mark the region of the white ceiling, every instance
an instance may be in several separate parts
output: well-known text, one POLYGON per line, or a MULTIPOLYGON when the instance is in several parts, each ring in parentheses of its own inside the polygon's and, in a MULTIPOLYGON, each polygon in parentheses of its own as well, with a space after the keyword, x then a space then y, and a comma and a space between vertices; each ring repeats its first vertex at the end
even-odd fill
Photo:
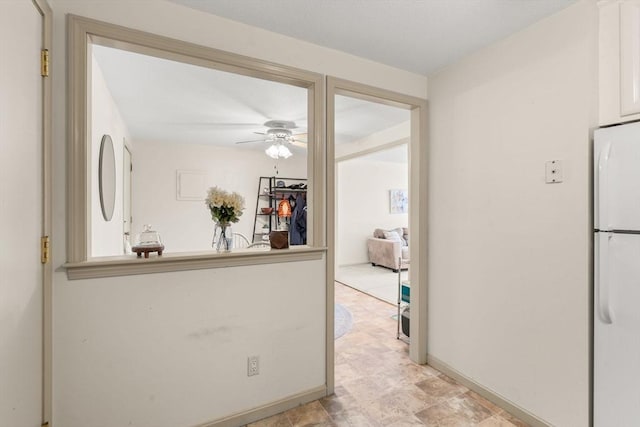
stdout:
MULTIPOLYGON (((293 133, 306 133, 307 99, 306 90, 298 87, 225 72, 102 46, 93 45, 93 53, 108 88, 129 131, 133 140, 205 144, 264 150, 267 146, 259 142, 262 136, 254 133, 267 130, 262 124, 268 120, 294 120, 298 127, 293 133), (236 141, 258 140, 258 142, 236 145, 236 141)), ((339 95, 336 99, 336 111, 340 118, 336 123, 336 144, 342 144, 355 141, 408 120, 409 111, 339 95)))
POLYGON ((230 19, 331 48, 424 75, 428 75, 489 44, 518 31, 531 24, 568 6, 577 0, 169 0, 174 2, 230 19))

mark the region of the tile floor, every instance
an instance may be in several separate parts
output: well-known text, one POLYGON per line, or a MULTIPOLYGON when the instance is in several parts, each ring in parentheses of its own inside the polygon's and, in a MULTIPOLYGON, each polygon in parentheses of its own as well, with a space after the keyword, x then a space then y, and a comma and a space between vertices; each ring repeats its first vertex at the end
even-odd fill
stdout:
POLYGON ((396 322, 391 316, 395 314, 396 307, 340 284, 336 283, 336 301, 344 305, 351 311, 354 322, 352 330, 335 342, 335 394, 331 396, 300 406, 278 415, 251 424, 247 427, 341 426, 366 427, 414 426, 455 427, 522 427, 527 425, 453 380, 430 367, 417 365, 408 359, 408 344, 396 339, 396 322))

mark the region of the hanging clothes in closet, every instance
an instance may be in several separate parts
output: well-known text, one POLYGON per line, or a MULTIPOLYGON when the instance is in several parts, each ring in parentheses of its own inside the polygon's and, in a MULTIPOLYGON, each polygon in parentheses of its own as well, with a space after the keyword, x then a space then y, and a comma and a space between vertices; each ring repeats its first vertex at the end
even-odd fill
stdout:
POLYGON ((296 199, 295 204, 291 218, 290 231, 290 245, 305 245, 307 240, 307 213, 306 198, 301 194, 299 194, 296 199))

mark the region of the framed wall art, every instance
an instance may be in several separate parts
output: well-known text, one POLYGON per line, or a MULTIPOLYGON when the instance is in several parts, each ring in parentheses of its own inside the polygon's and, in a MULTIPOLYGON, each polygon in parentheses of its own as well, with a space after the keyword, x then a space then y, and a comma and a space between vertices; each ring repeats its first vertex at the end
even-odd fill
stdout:
POLYGON ((408 191, 405 189, 395 189, 389 190, 390 202, 390 214, 403 214, 408 213, 408 191))

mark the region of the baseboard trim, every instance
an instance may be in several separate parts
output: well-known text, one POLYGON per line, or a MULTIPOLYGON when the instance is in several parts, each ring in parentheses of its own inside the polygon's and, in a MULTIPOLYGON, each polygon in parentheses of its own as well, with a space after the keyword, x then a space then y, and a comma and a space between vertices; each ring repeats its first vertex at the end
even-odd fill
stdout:
POLYGON ((195 427, 236 427, 245 425, 283 412, 298 406, 321 398, 327 396, 327 387, 324 385, 293 395, 253 409, 199 425, 195 427))
POLYGON ((486 388, 435 357, 431 355, 427 355, 427 363, 437 370, 454 379, 458 382, 484 398, 490 401, 521 420, 533 427, 551 427, 551 425, 527 411, 523 409, 494 392, 486 388))

